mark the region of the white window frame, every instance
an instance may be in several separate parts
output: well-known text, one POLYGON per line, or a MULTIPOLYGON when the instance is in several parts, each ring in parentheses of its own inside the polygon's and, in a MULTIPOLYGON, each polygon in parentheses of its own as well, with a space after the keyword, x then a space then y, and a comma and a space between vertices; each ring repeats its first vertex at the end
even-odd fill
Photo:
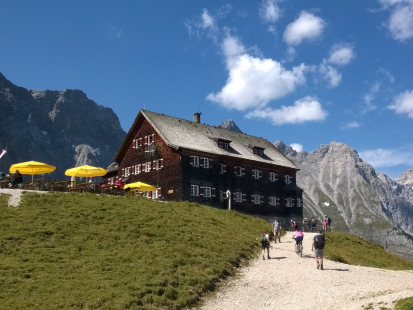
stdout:
POLYGON ((152 191, 152 199, 157 199, 158 197, 158 190, 154 190, 156 191, 152 191))
POLYGON ((140 174, 141 172, 141 165, 139 164, 137 165, 135 165, 135 174, 140 174))
POLYGON ((303 200, 301 198, 297 198, 297 207, 303 207, 303 200))
POLYGON ((253 196, 253 204, 258 205, 260 204, 260 197, 261 199, 260 195, 255 194, 251 195, 253 196))
POLYGON ((290 175, 286 175, 285 174, 284 179, 285 184, 291 184, 291 176, 290 175))
POLYGON ((272 206, 276 206, 277 204, 277 198, 274 196, 269 196, 269 204, 272 206))
POLYGON ((163 159, 159 159, 157 160, 156 161, 156 165, 155 163, 156 167, 156 170, 161 170, 159 169, 163 168, 163 159))
POLYGON ((287 198, 286 201, 286 207, 291 208, 293 207, 293 198, 287 198))
POLYGON ((269 179, 271 182, 275 182, 277 179, 277 174, 273 172, 270 172, 269 175, 269 179))
POLYGON ((204 187, 204 197, 208 197, 208 198, 212 197, 212 194, 211 187, 204 187))
POLYGON ((203 168, 207 168, 207 170, 210 166, 209 164, 210 160, 209 158, 202 158, 203 164, 203 168))
POLYGON ((195 167, 199 167, 199 156, 189 156, 193 158, 192 162, 193 162, 192 166, 195 167))
POLYGON ((240 166, 236 166, 235 168, 234 166, 236 176, 242 176, 246 174, 242 171, 246 169, 240 166))
POLYGON ((146 162, 145 165, 145 172, 150 172, 151 170, 151 162, 146 162))
POLYGON ((200 186, 191 184, 191 187, 190 196, 197 197, 199 196, 199 187, 200 186))
POLYGON ((220 163, 220 174, 224 174, 226 171, 226 164, 224 164, 220 163))
POLYGON ((255 179, 259 179, 260 177, 260 171, 258 169, 254 169, 252 170, 253 174, 253 178, 255 179))
POLYGON ((234 193, 235 195, 235 202, 241 202, 243 201, 243 197, 242 192, 236 192, 234 193))

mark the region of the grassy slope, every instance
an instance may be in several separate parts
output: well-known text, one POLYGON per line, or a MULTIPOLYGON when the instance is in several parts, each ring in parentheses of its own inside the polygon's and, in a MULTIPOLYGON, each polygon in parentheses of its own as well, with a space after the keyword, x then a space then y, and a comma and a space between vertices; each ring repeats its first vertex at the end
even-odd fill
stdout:
POLYGON ((3 195, 0 202, 0 299, 5 309, 150 309, 162 306, 180 307, 196 302, 202 292, 213 289, 216 279, 231 274, 240 261, 256 253, 258 246, 256 239, 263 228, 270 228, 269 224, 252 217, 189 203, 161 203, 138 197, 100 196, 89 194, 53 194, 49 195, 25 194, 20 208, 8 208, 3 195))
MULTIPOLYGON (((263 228, 271 228, 269 224, 253 217, 189 203, 163 203, 137 197, 102 196, 72 193, 43 195, 33 194, 24 195, 20 208, 7 208, 7 196, 0 194, 0 301, 5 309, 158 309, 163 306, 169 309, 180 308, 196 302, 201 294, 213 289, 217 280, 231 274, 243 259, 248 259, 260 250, 256 239, 263 228)), ((347 263, 394 269, 413 269, 413 262, 407 262, 384 251, 381 247, 369 244, 358 237, 330 232, 327 236, 328 245, 326 249, 327 256, 347 263)))

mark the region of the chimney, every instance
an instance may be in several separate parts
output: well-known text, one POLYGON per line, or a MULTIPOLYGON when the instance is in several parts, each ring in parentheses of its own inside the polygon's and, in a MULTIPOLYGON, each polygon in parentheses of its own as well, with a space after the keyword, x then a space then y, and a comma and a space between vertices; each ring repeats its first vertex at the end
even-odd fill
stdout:
POLYGON ((200 123, 200 119, 201 113, 194 113, 193 121, 196 123, 200 123))

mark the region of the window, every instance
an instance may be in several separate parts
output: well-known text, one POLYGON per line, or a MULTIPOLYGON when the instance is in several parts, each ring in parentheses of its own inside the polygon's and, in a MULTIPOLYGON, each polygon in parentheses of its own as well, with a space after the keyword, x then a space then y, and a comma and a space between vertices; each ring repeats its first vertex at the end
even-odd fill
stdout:
POLYGON ((211 187, 204 187, 204 197, 211 197, 211 187))
POLYGON ((288 198, 286 199, 287 203, 286 207, 290 207, 289 208, 293 207, 293 199, 292 198, 288 198))
POLYGON ((130 167, 126 167, 125 170, 125 177, 128 177, 130 174, 130 167))
POLYGON ((192 165, 194 167, 199 167, 199 157, 197 156, 190 156, 190 165, 192 165))
POLYGON ((257 147, 253 147, 253 154, 260 155, 258 156, 263 156, 263 153, 264 149, 262 148, 257 147))
POLYGON ((158 197, 158 191, 156 190, 154 191, 152 191, 152 199, 157 199, 158 197))
POLYGON ((199 186, 197 185, 191 185, 191 191, 190 195, 193 196, 199 196, 199 186))
POLYGON ((210 164, 209 166, 209 158, 201 158, 202 162, 202 166, 205 168, 209 168, 210 164))
POLYGON ((163 168, 163 159, 159 159, 155 161, 155 169, 158 170, 162 168, 163 168))
POLYGON ((137 147, 141 147, 142 145, 142 138, 138 138, 137 141, 137 147))
POLYGON ((252 171, 252 175, 254 179, 258 179, 261 178, 261 171, 257 170, 258 169, 253 169, 252 171))
POLYGON ((151 170, 151 162, 147 162, 146 164, 145 162, 145 172, 150 172, 151 170))
POLYGON ((269 204, 272 206, 276 206, 277 204, 276 199, 277 201, 277 198, 273 196, 270 196, 269 199, 269 204))
POLYGON ((220 174, 224 174, 226 171, 226 165, 221 163, 220 164, 220 174))
POLYGON ((148 135, 144 137, 144 144, 146 145, 150 145, 154 143, 154 134, 150 134, 152 135, 148 135))
POLYGON ((231 141, 223 140, 218 140, 218 147, 228 150, 229 149, 229 145, 231 141))
POLYGON ((284 178, 285 184, 290 184, 291 182, 291 176, 287 175, 285 175, 284 178))
POLYGON ((269 176, 270 181, 275 182, 277 179, 277 174, 273 172, 271 172, 270 171, 269 176))
POLYGON ((253 196, 252 194, 252 202, 255 204, 260 204, 260 195, 258 195, 254 194, 253 196))
POLYGON ((236 176, 240 176, 245 175, 245 168, 239 167, 241 166, 237 166, 234 168, 236 176))
POLYGON ((235 202, 242 202, 243 200, 243 196, 241 192, 236 192, 234 193, 235 197, 235 202))
POLYGON ((137 165, 135 165, 135 174, 140 174, 141 172, 141 165, 139 164, 137 165))
POLYGON ((303 207, 303 200, 300 198, 298 198, 297 201, 297 207, 303 207))

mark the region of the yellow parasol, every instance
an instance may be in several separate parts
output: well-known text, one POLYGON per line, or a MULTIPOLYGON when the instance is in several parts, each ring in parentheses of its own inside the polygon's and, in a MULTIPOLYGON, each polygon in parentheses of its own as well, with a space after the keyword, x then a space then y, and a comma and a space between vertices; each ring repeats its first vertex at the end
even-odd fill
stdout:
POLYGON ((157 188, 148 184, 141 182, 136 182, 127 184, 123 187, 124 189, 128 188, 135 189, 141 191, 155 191, 157 188))
POLYGON ((104 176, 108 171, 104 168, 85 165, 86 166, 81 166, 73 168, 68 169, 65 171, 65 175, 68 176, 83 177, 87 177, 104 176))
POLYGON ((14 173, 17 169, 21 174, 32 175, 32 183, 33 181, 33 175, 37 174, 41 174, 53 172, 56 168, 56 167, 44 163, 33 161, 30 161, 26 162, 14 164, 9 169, 10 173, 14 173))

